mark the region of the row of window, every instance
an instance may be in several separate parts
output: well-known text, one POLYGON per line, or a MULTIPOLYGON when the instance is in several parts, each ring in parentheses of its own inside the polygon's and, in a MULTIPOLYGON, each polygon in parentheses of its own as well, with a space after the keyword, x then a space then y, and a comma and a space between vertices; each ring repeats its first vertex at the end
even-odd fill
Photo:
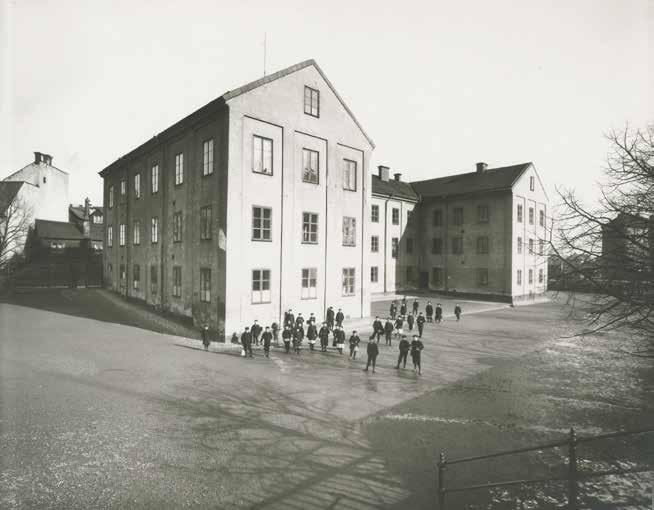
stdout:
MULTIPOLYGON (((477 268, 475 271, 475 278, 477 285, 483 286, 488 284, 488 268, 477 268)), ((443 277, 443 268, 437 267, 432 268, 431 280, 434 286, 442 286, 444 282, 443 277)), ((370 279, 371 283, 377 283, 379 280, 379 270, 378 266, 371 266, 370 279)), ((406 282, 412 282, 414 278, 414 268, 410 266, 406 268, 406 282)), ((528 283, 533 285, 534 275, 534 269, 528 269, 528 283)), ((543 283, 544 279, 544 273, 543 269, 538 269, 538 283, 543 283)), ((522 285, 522 270, 518 269, 517 272, 517 284, 522 285)))
MULTIPOLYGON (((534 254, 534 240, 530 237, 526 246, 528 254, 534 254)), ((522 255, 523 251, 523 241, 522 237, 517 237, 517 253, 522 255)), ((543 256, 545 251, 544 247, 545 243, 541 238, 538 242, 538 255, 543 256)))
MULTIPOLYGON (((523 221, 523 204, 517 204, 517 222, 522 223, 523 221)), ((528 212, 528 221, 529 225, 533 225, 535 218, 535 211, 533 207, 529 207, 528 212)), ((539 210, 539 226, 544 227, 545 225, 545 213, 543 210, 539 210)))
MULTIPOLYGON (((528 284, 534 284, 534 270, 529 268, 528 273, 528 284)), ((523 272, 520 268, 517 271, 517 284, 520 285, 522 284, 522 280, 523 272)), ((544 279, 544 274, 543 269, 538 269, 538 283, 543 283, 544 279)))
MULTIPOLYGON (((392 208, 391 213, 391 220, 393 225, 400 225, 400 212, 399 208, 392 208)), ((375 223, 379 223, 379 205, 372 204, 371 209, 371 221, 375 223)), ((407 211, 407 223, 411 222, 413 211, 407 211)))
MULTIPOLYGON (((476 240, 476 254, 489 254, 489 238, 486 236, 479 236, 476 240)), ((452 237, 452 255, 459 255, 463 254, 463 237, 452 237)), ((443 255, 443 238, 432 238, 431 253, 437 255, 443 255)), ((393 237, 391 241, 392 245, 391 256, 397 259, 399 246, 399 238, 393 237)), ((379 236, 371 236, 371 252, 379 252, 379 236)), ((406 254, 412 254, 414 245, 413 238, 406 238, 406 254)), ((534 239, 528 239, 528 254, 534 254, 534 239)), ((544 255, 544 240, 538 240, 538 255, 544 255)), ((523 242, 522 237, 518 237, 517 246, 517 251, 520 255, 523 251, 523 242)))

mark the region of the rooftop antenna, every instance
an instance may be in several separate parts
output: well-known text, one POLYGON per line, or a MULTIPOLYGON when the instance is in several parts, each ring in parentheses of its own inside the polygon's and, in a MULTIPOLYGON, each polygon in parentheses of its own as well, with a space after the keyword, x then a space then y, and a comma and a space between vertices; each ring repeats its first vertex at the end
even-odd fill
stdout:
POLYGON ((266 66, 267 38, 267 34, 268 33, 264 32, 264 36, 263 49, 264 50, 263 57, 263 75, 265 78, 266 74, 266 66))

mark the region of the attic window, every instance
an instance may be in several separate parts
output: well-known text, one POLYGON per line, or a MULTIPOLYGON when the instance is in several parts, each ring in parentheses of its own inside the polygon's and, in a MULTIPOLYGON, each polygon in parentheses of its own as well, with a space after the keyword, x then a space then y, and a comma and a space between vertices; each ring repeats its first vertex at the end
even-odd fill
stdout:
POLYGON ((305 86, 304 93, 304 113, 315 117, 319 117, 320 104, 320 100, 319 91, 315 89, 305 86))
POLYGON ((45 184, 47 180, 47 179, 44 175, 43 179, 43 183, 45 184))
POLYGON ((535 187, 535 178, 532 176, 531 175, 529 179, 530 187, 530 191, 534 191, 535 187))

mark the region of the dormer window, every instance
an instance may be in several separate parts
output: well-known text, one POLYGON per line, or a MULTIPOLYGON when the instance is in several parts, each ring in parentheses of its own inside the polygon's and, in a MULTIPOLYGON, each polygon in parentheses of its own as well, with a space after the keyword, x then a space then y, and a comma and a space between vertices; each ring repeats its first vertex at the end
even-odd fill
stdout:
POLYGON ((315 89, 305 86, 304 93, 304 113, 315 117, 319 117, 320 111, 320 100, 319 91, 315 89))

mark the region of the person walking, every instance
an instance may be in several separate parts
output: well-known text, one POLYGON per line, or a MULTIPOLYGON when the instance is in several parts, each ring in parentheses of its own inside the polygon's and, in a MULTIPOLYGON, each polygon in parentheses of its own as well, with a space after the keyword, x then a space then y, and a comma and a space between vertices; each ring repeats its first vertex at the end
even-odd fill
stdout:
POLYGON ((417 315, 418 314, 419 304, 418 300, 416 297, 412 305, 412 309, 413 315, 417 315))
POLYGON ((457 303, 454 309, 455 317, 456 315, 456 320, 459 321, 462 313, 462 310, 459 304, 457 303))
POLYGON ((403 363, 403 368, 406 368, 406 364, 407 358, 411 345, 407 339, 405 335, 403 335, 400 341, 399 346, 399 354, 396 369, 400 369, 400 364, 403 363))
POLYGON ((318 336, 317 328, 315 324, 315 322, 310 319, 308 324, 307 333, 307 337, 309 344, 310 350, 313 351, 316 340, 318 336))
POLYGON ((301 312, 299 312, 295 322, 295 325, 303 328, 305 320, 304 319, 301 312))
POLYGON ((305 336, 305 332, 303 327, 301 325, 297 325, 294 329, 295 334, 298 338, 300 346, 301 345, 303 341, 305 336))
POLYGON ((270 347, 273 336, 268 326, 266 326, 264 331, 262 335, 262 340, 264 353, 265 357, 269 358, 270 351, 270 347))
POLYGON ((420 339, 421 338, 423 334, 424 325, 426 321, 424 316, 422 312, 420 312, 416 320, 417 327, 418 329, 420 339))
POLYGON ((297 327, 293 329, 292 340, 293 352, 297 354, 300 354, 300 345, 302 340, 301 335, 302 329, 301 327, 297 327))
POLYGON ((349 340, 350 353, 349 357, 354 360, 359 349, 360 338, 357 334, 357 330, 354 330, 349 340))
POLYGON ((406 297, 404 297, 401 303, 400 310, 400 316, 405 316, 407 312, 407 306, 406 297))
POLYGON ((310 316, 308 320, 309 323, 313 323, 315 326, 316 322, 316 319, 314 313, 310 313, 310 316))
POLYGON ((249 327, 245 327, 245 329, 241 336, 241 341, 243 352, 242 356, 249 357, 253 357, 252 352, 252 335, 249 327))
POLYGON ((440 303, 437 303, 435 310, 435 319, 436 323, 440 323, 442 320, 442 308, 440 303))
POLYGON ((343 310, 339 308, 337 313, 335 317, 336 322, 337 326, 341 327, 342 329, 344 319, 344 315, 342 311, 343 310))
POLYGON ((286 313, 284 319, 284 326, 288 326, 293 327, 295 324, 295 318, 292 312, 292 309, 289 309, 286 313))
POLYGON ((334 326, 335 314, 333 309, 334 308, 330 306, 327 310, 326 316, 326 320, 328 327, 330 330, 334 330, 334 326))
POLYGON ((279 325, 277 322, 273 322, 271 326, 272 333, 273 339, 275 343, 276 346, 279 346, 279 325))
POLYGON ((374 339, 376 336, 376 340, 378 344, 380 338, 384 332, 384 326, 379 318, 379 316, 375 316, 375 320, 373 323, 373 331, 372 335, 369 339, 374 339))
POLYGON ((366 368, 363 370, 367 372, 372 363, 372 372, 375 373, 376 359, 379 353, 377 342, 369 341, 367 345, 367 361, 366 368))
POLYGON ((411 354, 414 366, 414 370, 417 370, 419 375, 421 374, 421 353, 424 347, 423 343, 419 339, 417 335, 413 335, 413 340, 411 343, 411 354))
POLYGON ((203 328, 201 333, 202 337, 202 341, 204 348, 205 351, 209 351, 208 350, 210 343, 209 332, 207 324, 203 328))
POLYGON ((345 342, 345 335, 344 331, 342 327, 337 326, 335 333, 338 333, 338 338, 336 347, 341 355, 343 354, 345 342))
POLYGON ((402 336, 403 332, 403 327, 404 319, 402 315, 400 315, 396 320, 394 325, 395 333, 395 337, 398 338, 402 336))
POLYGON ((407 317, 407 320, 408 330, 411 331, 413 330, 414 322, 415 322, 415 318, 413 314, 409 314, 407 317))
POLYGON ((397 304, 396 300, 393 300, 390 306, 390 310, 389 312, 391 320, 395 320, 395 319, 397 312, 397 304))
POLYGON ((320 339, 321 349, 322 352, 327 352, 328 343, 328 339, 330 332, 330 331, 327 325, 327 322, 323 322, 322 325, 321 329, 319 330, 318 335, 320 339))
POLYGON ((290 352, 291 341, 292 337, 293 336, 292 331, 289 325, 286 325, 282 333, 282 337, 284 344, 286 355, 290 352))
POLYGON ((430 323, 432 322, 432 320, 434 312, 434 308, 431 302, 432 301, 428 301, 425 311, 426 315, 426 321, 430 323))
POLYGON ((390 346, 391 344, 391 339, 394 328, 392 321, 391 323, 391 318, 389 317, 386 322, 384 326, 384 331, 385 335, 386 345, 390 346))
POLYGON ((259 345, 259 337, 261 333, 262 329, 257 320, 255 319, 251 329, 252 338, 256 344, 257 345, 259 345))

